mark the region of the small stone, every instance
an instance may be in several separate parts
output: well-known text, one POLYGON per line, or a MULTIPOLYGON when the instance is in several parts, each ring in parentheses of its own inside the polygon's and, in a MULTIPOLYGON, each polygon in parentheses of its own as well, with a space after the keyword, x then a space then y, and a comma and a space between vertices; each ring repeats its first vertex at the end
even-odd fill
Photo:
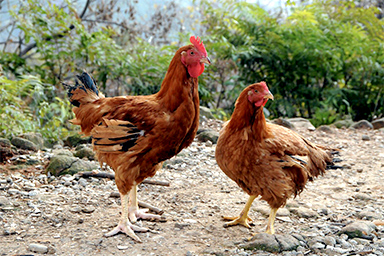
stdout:
POLYGON ((180 229, 182 229, 191 225, 190 223, 175 223, 174 227, 180 229))
POLYGON ((326 236, 324 239, 324 242, 326 245, 333 246, 336 244, 336 240, 335 238, 330 236, 326 236))
POLYGON ((366 201, 371 200, 372 198, 371 196, 365 193, 356 193, 354 196, 355 199, 358 199, 366 201))
POLYGON ((68 210, 73 213, 78 213, 82 211, 82 208, 78 206, 73 206, 75 207, 72 207, 68 210))
POLYGON ((88 183, 86 179, 82 178, 80 178, 79 181, 78 181, 81 186, 86 187, 86 186, 88 183))
POLYGON ((91 213, 95 211, 97 209, 95 207, 91 205, 89 205, 85 206, 82 210, 82 212, 87 213, 91 213))
POLYGON ((373 129, 373 125, 369 122, 366 120, 361 120, 351 125, 350 127, 356 129, 373 129))
POLYGON ((350 238, 357 238, 355 237, 362 238, 372 240, 373 238, 374 237, 370 236, 371 232, 375 230, 376 225, 370 222, 358 221, 356 221, 342 228, 339 233, 341 234, 345 234, 350 238))
POLYGON ((118 246, 116 247, 120 250, 125 250, 129 248, 129 246, 116 245, 118 246))
POLYGON ((319 242, 314 243, 311 247, 313 249, 324 249, 325 247, 325 245, 319 242))
POLYGON ((369 141, 370 139, 371 138, 367 135, 362 135, 362 140, 365 141, 369 141))
POLYGON ((297 208, 293 208, 289 210, 298 216, 302 218, 311 218, 318 217, 318 216, 317 212, 313 211, 312 209, 301 207, 297 208))
POLYGON ((30 244, 28 248, 29 248, 30 251, 37 253, 47 253, 48 251, 48 247, 46 246, 45 245, 32 243, 33 244, 30 244))

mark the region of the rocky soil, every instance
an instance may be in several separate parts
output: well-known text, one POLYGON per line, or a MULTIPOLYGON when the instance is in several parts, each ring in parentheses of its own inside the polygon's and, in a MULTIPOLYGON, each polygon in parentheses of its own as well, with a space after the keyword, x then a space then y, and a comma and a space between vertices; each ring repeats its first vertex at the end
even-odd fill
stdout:
MULTIPOLYGON (((300 196, 289 200, 287 206, 279 210, 275 226, 277 235, 271 236, 260 233, 265 230, 269 208, 265 202, 258 200, 254 202, 250 214, 254 224, 251 229, 240 226, 224 228, 222 216, 234 216, 239 214, 248 198, 246 194, 218 168, 214 158, 215 144, 210 140, 203 142, 196 139, 190 147, 184 150, 177 156, 169 160, 153 179, 170 182, 170 187, 145 184, 140 185, 139 200, 163 209, 166 222, 139 221, 138 225, 150 228, 152 232, 137 234, 144 241, 138 244, 122 233, 108 238, 102 236, 118 223, 120 212, 120 199, 114 196, 117 189, 113 180, 102 178, 86 178, 68 174, 58 177, 47 175, 45 169, 54 154, 54 149, 42 150, 11 158, 6 164, 0 166, 0 255, 39 255, 44 254, 69 255, 277 255, 384 255, 384 228, 383 224, 384 204, 384 131, 368 129, 339 129, 326 127, 311 132, 307 127, 296 129, 312 141, 340 149, 339 164, 342 168, 328 171, 326 175, 309 184, 300 196)), ((222 122, 211 121, 201 126, 218 132, 222 122)))

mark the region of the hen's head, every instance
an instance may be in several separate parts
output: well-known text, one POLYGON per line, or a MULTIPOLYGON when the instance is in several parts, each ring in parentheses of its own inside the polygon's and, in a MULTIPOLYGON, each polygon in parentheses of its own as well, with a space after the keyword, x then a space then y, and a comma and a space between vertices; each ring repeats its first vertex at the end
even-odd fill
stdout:
POLYGON ((181 60, 183 64, 187 67, 188 72, 190 76, 196 78, 202 74, 204 70, 204 63, 206 64, 210 64, 210 60, 208 56, 205 48, 203 42, 199 39, 201 38, 192 36, 191 38, 190 36, 190 42, 194 45, 190 45, 189 48, 181 53, 181 60))
POLYGON ((274 98, 272 94, 269 90, 265 82, 259 82, 261 83, 256 83, 249 86, 244 90, 246 92, 248 99, 248 101, 256 107, 260 107, 265 105, 269 98, 273 100, 274 98))

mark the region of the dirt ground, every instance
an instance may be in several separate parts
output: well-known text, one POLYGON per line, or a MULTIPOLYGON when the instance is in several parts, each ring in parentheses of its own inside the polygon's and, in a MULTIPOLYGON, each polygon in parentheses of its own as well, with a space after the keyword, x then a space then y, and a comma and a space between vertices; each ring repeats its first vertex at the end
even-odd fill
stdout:
MULTIPOLYGON (((214 156, 215 145, 208 143, 195 141, 192 146, 184 150, 177 156, 168 161, 153 179, 171 182, 169 187, 145 184, 140 186, 139 199, 164 210, 165 222, 138 221, 138 224, 149 228, 154 232, 138 233, 142 243, 135 242, 124 234, 106 238, 102 235, 111 230, 118 223, 120 214, 120 198, 111 197, 111 192, 118 192, 113 180, 90 178, 81 184, 77 178, 67 176, 55 179, 47 179, 41 167, 24 170, 11 170, 9 165, 2 166, 0 177, 0 197, 3 201, 0 211, 0 255, 38 255, 30 251, 31 244, 39 244, 48 248, 48 253, 60 255, 265 255, 269 253, 243 251, 237 246, 254 233, 264 231, 268 218, 262 213, 268 208, 265 202, 258 200, 254 202, 250 214, 254 224, 251 229, 240 226, 224 228, 221 216, 234 216, 239 214, 248 198, 217 166, 214 156)), ((332 129, 332 133, 301 130, 299 132, 314 142, 339 148, 342 169, 330 170, 323 176, 310 183, 300 196, 295 199, 290 199, 275 223, 276 234, 297 233, 307 237, 328 235, 324 230, 330 230, 331 222, 344 224, 369 217, 360 214, 367 211, 373 214, 373 219, 382 217, 384 210, 384 131, 371 130, 332 129), (312 217, 299 216, 295 211, 285 209, 298 208, 318 213, 312 217)))

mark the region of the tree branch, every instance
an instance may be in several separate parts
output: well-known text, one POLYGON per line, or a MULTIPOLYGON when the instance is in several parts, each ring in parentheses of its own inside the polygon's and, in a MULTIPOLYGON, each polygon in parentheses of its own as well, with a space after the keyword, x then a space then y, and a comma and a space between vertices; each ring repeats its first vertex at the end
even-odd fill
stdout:
MULTIPOLYGON (((65 36, 64 35, 76 27, 72 24, 71 23, 68 30, 58 34, 54 35, 53 36, 44 38, 43 40, 48 41, 50 41, 57 38, 61 38, 65 36)), ((26 48, 20 52, 19 56, 22 57, 32 49, 36 47, 37 46, 36 42, 35 42, 26 46, 26 48)), ((91 0, 87 0, 87 1, 83 10, 79 17, 81 19, 82 19, 86 12, 86 10, 87 10, 91 0)))

